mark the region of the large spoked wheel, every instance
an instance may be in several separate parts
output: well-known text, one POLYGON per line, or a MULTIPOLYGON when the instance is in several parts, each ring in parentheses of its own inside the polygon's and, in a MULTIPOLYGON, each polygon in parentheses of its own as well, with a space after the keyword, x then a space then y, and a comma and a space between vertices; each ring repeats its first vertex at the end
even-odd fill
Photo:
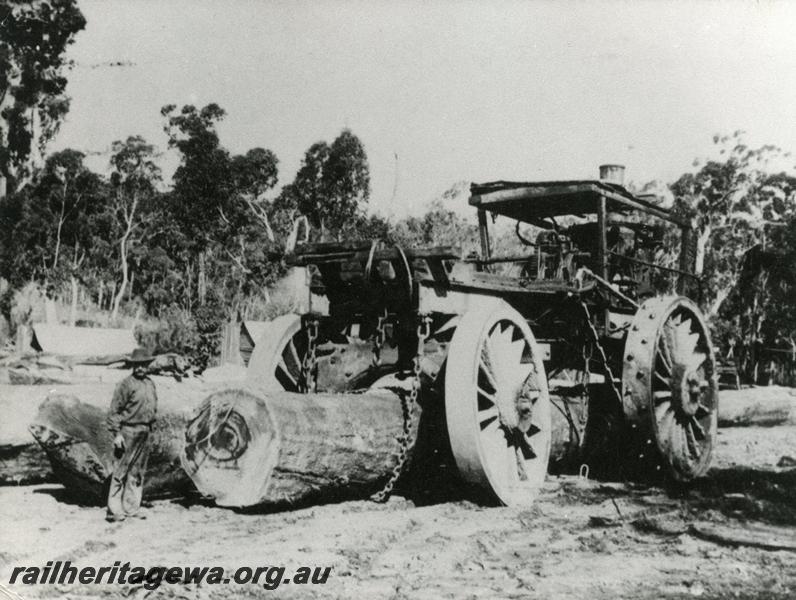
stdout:
POLYGON ((302 330, 301 317, 295 314, 286 314, 272 320, 256 343, 248 366, 248 380, 263 386, 270 390, 281 391, 299 392, 302 379, 302 361, 307 349, 306 333, 302 330))
POLYGON ((511 506, 527 506, 534 500, 545 478, 551 446, 551 409, 543 363, 532 332, 523 317, 502 299, 483 298, 471 305, 456 329, 449 348, 445 379, 445 405, 447 426, 453 454, 459 471, 464 479, 494 494, 501 503, 511 506))
POLYGON ((672 296, 651 299, 643 304, 636 315, 627 338, 623 369, 624 405, 626 416, 637 433, 636 437, 641 446, 640 455, 657 450, 660 465, 676 480, 687 481, 703 474, 709 467, 717 433, 718 385, 715 375, 715 358, 707 327, 697 306, 686 298, 672 296))

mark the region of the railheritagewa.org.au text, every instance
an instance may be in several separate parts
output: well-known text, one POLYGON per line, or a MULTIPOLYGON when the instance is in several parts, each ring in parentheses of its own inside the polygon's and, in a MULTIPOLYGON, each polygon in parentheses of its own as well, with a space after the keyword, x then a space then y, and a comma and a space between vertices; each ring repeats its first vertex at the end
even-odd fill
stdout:
POLYGON ((149 590, 157 588, 164 584, 202 585, 209 584, 253 584, 262 586, 265 590, 273 590, 283 585, 322 585, 327 583, 333 567, 301 566, 289 571, 285 566, 273 566, 241 567, 231 570, 218 566, 154 566, 150 567, 134 566, 127 562, 116 561, 110 566, 75 566, 69 561, 48 561, 43 567, 31 566, 15 566, 8 580, 10 584, 36 585, 97 584, 140 585, 149 590))

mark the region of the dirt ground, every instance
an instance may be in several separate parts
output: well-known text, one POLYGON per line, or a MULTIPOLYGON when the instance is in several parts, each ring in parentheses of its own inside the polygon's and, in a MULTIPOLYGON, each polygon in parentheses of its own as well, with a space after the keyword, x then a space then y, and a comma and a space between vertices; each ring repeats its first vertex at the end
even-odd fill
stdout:
POLYGON ((750 525, 767 528, 773 538, 796 541, 796 469, 782 456, 796 457, 796 426, 721 429, 716 457, 710 476, 684 489, 674 489, 583 481, 573 477, 550 478, 537 502, 528 510, 481 507, 463 500, 419 507, 397 496, 383 506, 362 500, 274 514, 244 514, 199 503, 157 501, 146 511, 148 519, 108 525, 100 508, 79 506, 68 499, 58 484, 0 488, 0 583, 7 585, 13 565, 42 566, 49 560, 69 560, 80 566, 112 565, 116 560, 142 566, 221 566, 228 568, 285 565, 288 572, 302 565, 333 567, 326 585, 282 585, 270 592, 257 585, 163 585, 153 592, 140 585, 10 586, 23 598, 52 597, 204 598, 243 597, 305 598, 459 598, 482 599, 505 598, 793 598, 796 593, 796 552, 714 542, 704 538, 705 525, 731 525, 730 531, 742 531, 750 525))

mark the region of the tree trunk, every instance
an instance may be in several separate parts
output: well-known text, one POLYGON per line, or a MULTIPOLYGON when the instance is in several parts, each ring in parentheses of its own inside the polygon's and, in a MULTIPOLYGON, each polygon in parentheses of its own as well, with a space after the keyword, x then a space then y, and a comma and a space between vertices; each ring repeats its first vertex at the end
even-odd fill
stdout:
POLYGON ((699 276, 702 275, 704 268, 704 262, 706 254, 706 250, 708 242, 712 233, 712 229, 710 225, 706 225, 704 229, 698 233, 696 248, 696 254, 694 268, 694 273, 699 276))
POLYGON ((127 239, 128 233, 125 233, 120 242, 120 265, 122 273, 122 280, 117 293, 114 299, 111 318, 115 322, 118 316, 119 307, 124 295, 128 282, 128 270, 129 268, 127 262, 127 239))
POLYGON ((79 287, 79 283, 76 275, 85 257, 85 253, 79 257, 78 251, 79 247, 77 242, 75 242, 73 253, 73 257, 70 278, 71 291, 70 314, 70 326, 74 327, 76 322, 79 287))
POLYGON ((717 290, 716 295, 714 299, 711 303, 705 316, 709 318, 717 315, 727 297, 728 297, 733 288, 729 286, 717 290))
POLYGON ((111 299, 115 298, 116 290, 117 285, 115 279, 112 283, 109 295, 109 304, 111 299))
POLYGON ((197 292, 200 306, 204 306, 206 301, 207 284, 206 279, 206 251, 202 251, 198 256, 199 269, 197 285, 197 292))
POLYGON ((61 234, 64 222, 65 203, 65 199, 62 199, 62 203, 61 212, 58 223, 56 233, 56 242, 52 266, 53 273, 57 267, 60 252, 61 240, 61 234))
POLYGON ((78 296, 79 288, 78 281, 73 273, 70 278, 71 293, 70 310, 70 321, 69 319, 70 326, 74 327, 76 323, 77 312, 78 296))

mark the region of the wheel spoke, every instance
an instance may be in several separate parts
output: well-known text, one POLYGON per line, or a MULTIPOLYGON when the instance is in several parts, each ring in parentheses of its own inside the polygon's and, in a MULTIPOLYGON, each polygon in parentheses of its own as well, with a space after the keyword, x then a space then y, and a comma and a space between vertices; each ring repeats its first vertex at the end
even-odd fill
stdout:
POLYGON ((482 359, 479 363, 479 373, 483 373, 488 383, 492 386, 493 390, 497 391, 499 388, 494 374, 491 369, 491 367, 488 363, 483 360, 483 353, 482 355, 482 359))
POLYGON ((518 448, 515 446, 509 443, 507 447, 506 461, 509 474, 509 481, 513 482, 527 480, 527 475, 524 468, 524 464, 518 453, 518 448))
POLYGON ((672 392, 669 390, 664 390, 662 391, 657 391, 653 392, 653 398, 656 405, 660 404, 662 402, 670 402, 672 398, 672 392))
POLYGON ((525 461, 532 460, 538 458, 533 448, 527 439, 519 447, 519 448, 525 461))
POLYGON ((488 337, 486 342, 489 361, 495 381, 496 390, 505 389, 510 380, 511 367, 507 356, 510 340, 507 342, 505 333, 500 330, 499 324, 496 329, 497 333, 488 337))
POLYGON ((699 403, 695 415, 696 418, 701 420, 711 414, 712 410, 705 406, 701 403, 699 403))
POLYGON ((670 378, 663 375, 656 370, 654 374, 656 378, 668 388, 671 388, 671 380, 670 378))
POLYGON ((495 418, 482 428, 480 434, 480 440, 485 462, 489 465, 489 469, 493 476, 499 480, 497 484, 502 486, 507 484, 506 478, 508 474, 508 470, 505 461, 507 447, 504 432, 495 418))
MULTIPOLYGON (((477 392, 480 400, 482 398, 486 399, 490 404, 495 405, 496 403, 496 398, 495 394, 488 392, 484 390, 479 386, 477 386, 477 392)), ((479 403, 480 406, 480 401, 479 403)))
POLYGON ((655 409, 655 414, 656 424, 657 422, 660 431, 662 422, 668 414, 673 414, 673 410, 671 406, 671 402, 664 401, 659 404, 655 409))
MULTIPOLYGON (((658 351, 655 355, 660 359, 659 364, 664 367, 667 375, 671 374, 672 369, 671 360, 671 354, 667 346, 665 334, 661 336, 658 351)), ((658 364, 654 365, 658 367, 658 364)))
POLYGON ((684 459, 688 460, 690 457, 685 429, 678 424, 673 420, 671 431, 670 439, 672 446, 672 458, 678 463, 684 459))
POLYGON ((295 365, 298 367, 300 367, 302 363, 301 359, 300 359, 295 345, 294 340, 291 339, 288 344, 288 348, 290 352, 295 365))
POLYGON ((483 409, 479 407, 478 416, 479 421, 482 421, 488 417, 493 417, 491 416, 499 417, 499 411, 496 405, 494 404, 490 406, 483 409))
POLYGON ((282 372, 284 376, 288 378, 291 383, 298 389, 298 384, 297 380, 288 368, 284 361, 280 361, 276 367, 282 372))
POLYGON ((488 427, 498 419, 498 415, 496 414, 492 414, 494 415, 489 416, 480 422, 479 424, 482 431, 486 429, 488 427))
POLYGON ((529 438, 543 431, 542 430, 542 429, 533 424, 531 424, 528 430, 525 434, 526 438, 529 438))
POLYGON ((687 446, 689 450, 690 454, 698 459, 701 458, 701 449, 694 432, 690 426, 692 422, 690 421, 685 424, 684 428, 686 437, 687 446))
POLYGON ((663 327, 662 335, 660 337, 660 342, 662 351, 661 354, 670 372, 674 361, 674 356, 670 339, 670 337, 673 333, 671 327, 667 325, 663 327))
POLYGON ((696 439, 700 441, 705 440, 706 436, 704 428, 701 425, 694 417, 690 421, 691 428, 696 439))

